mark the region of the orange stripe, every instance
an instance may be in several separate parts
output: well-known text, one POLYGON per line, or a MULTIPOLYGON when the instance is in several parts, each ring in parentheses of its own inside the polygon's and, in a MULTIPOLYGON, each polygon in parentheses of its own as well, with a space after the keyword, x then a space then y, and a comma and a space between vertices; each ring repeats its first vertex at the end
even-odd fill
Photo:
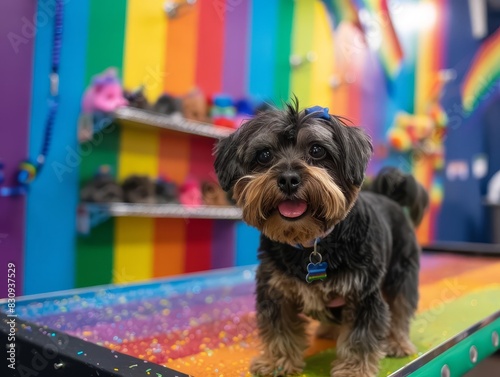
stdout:
POLYGON ((175 132, 166 131, 161 133, 160 139, 159 156, 159 176, 165 178, 172 180, 179 185, 183 183, 189 171, 190 147, 190 139, 189 135, 175 132))
MULTIPOLYGON (((181 219, 156 219, 155 223, 154 242, 154 257, 153 276, 158 277, 179 274, 185 272, 186 232, 186 222, 181 219)), ((159 176, 173 181, 179 186, 183 183, 189 171, 190 143, 189 135, 175 132, 165 131, 160 133, 160 139, 158 169, 159 176)))
POLYGON ((199 1, 194 4, 182 10, 182 15, 171 19, 168 24, 167 39, 167 49, 166 72, 164 87, 166 92, 175 95, 182 95, 191 90, 194 85, 197 60, 197 46, 198 38, 197 33, 198 29, 199 9, 199 1))
POLYGON ((186 223, 184 219, 157 219, 155 223, 154 251, 153 268, 153 277, 160 277, 180 274, 185 271, 185 250, 186 228, 186 223))

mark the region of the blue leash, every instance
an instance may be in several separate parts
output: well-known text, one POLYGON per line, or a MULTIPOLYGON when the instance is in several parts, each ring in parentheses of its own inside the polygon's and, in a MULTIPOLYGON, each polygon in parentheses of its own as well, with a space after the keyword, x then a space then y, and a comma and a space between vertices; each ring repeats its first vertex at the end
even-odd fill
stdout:
MULTIPOLYGON (((50 86, 49 109, 45 124, 45 131, 40 152, 35 162, 28 160, 21 163, 19 167, 16 179, 18 185, 11 187, 0 187, 0 197, 6 197, 26 194, 29 185, 36 177, 40 172, 45 163, 47 154, 49 153, 59 102, 59 70, 62 44, 63 24, 64 0, 56 0, 56 7, 54 27, 52 53, 51 60, 50 86)), ((3 172, 4 166, 0 161, 0 184, 4 182, 5 177, 3 172)))

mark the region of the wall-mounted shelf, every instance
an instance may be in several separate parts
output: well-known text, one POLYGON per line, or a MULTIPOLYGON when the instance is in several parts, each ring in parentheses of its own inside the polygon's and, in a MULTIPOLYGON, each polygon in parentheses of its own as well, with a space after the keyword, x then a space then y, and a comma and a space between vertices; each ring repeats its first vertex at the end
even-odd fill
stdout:
POLYGON ((91 115, 83 116, 80 122, 79 141, 84 142, 92 139, 92 134, 97 133, 102 131, 114 123, 118 123, 128 126, 154 128, 168 130, 215 139, 221 139, 230 135, 234 130, 229 128, 216 126, 212 124, 185 119, 180 114, 168 115, 163 114, 152 111, 129 107, 122 107, 111 113, 98 113, 91 115))
POLYGON ((120 123, 132 123, 136 126, 146 126, 153 127, 180 132, 217 139, 220 139, 226 137, 231 134, 234 130, 227 128, 220 127, 207 123, 199 122, 186 119, 179 115, 166 115, 146 110, 143 110, 130 107, 124 107, 114 111, 114 119, 120 123))
POLYGON ((238 207, 228 206, 221 207, 217 206, 186 206, 175 204, 148 204, 114 203, 100 204, 94 203, 81 203, 78 209, 78 232, 81 234, 89 234, 90 230, 94 227, 111 217, 139 217, 162 218, 206 219, 231 220, 239 220, 243 217, 241 211, 238 207))

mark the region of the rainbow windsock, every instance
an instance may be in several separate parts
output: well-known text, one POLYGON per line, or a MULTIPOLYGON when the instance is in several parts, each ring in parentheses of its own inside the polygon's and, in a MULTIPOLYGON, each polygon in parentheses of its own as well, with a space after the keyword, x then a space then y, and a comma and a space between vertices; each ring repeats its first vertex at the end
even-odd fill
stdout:
POLYGON ((393 78, 398 74, 403 58, 403 51, 392 21, 388 7, 387 0, 354 0, 360 10, 363 6, 368 11, 373 20, 378 23, 382 42, 378 51, 379 58, 386 74, 389 78, 393 78))
POLYGON ((465 111, 470 112, 477 108, 480 101, 496 82, 500 77, 500 27, 491 36, 486 39, 476 53, 463 82, 461 91, 462 97, 462 104, 465 111))
POLYGON ((350 22, 361 29, 361 26, 358 15, 358 10, 352 0, 323 0, 330 17, 335 28, 343 21, 347 21, 350 22))

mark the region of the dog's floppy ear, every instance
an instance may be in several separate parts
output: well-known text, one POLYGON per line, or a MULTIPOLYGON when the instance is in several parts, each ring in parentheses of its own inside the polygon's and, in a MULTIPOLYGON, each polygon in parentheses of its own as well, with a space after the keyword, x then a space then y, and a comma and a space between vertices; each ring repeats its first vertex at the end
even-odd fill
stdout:
POLYGON ((358 187, 360 187, 364 180, 366 168, 373 152, 373 149, 370 137, 360 128, 353 126, 348 126, 341 120, 335 116, 331 116, 331 121, 335 130, 334 135, 335 139, 340 143, 343 150, 343 156, 341 157, 344 161, 344 167, 347 178, 351 183, 358 187))
POLYGON ((237 131, 229 136, 219 141, 216 146, 214 151, 215 157, 214 167, 220 184, 223 190, 227 192, 231 189, 235 181, 243 175, 243 169, 236 156, 237 150, 237 145, 235 142, 237 131))

